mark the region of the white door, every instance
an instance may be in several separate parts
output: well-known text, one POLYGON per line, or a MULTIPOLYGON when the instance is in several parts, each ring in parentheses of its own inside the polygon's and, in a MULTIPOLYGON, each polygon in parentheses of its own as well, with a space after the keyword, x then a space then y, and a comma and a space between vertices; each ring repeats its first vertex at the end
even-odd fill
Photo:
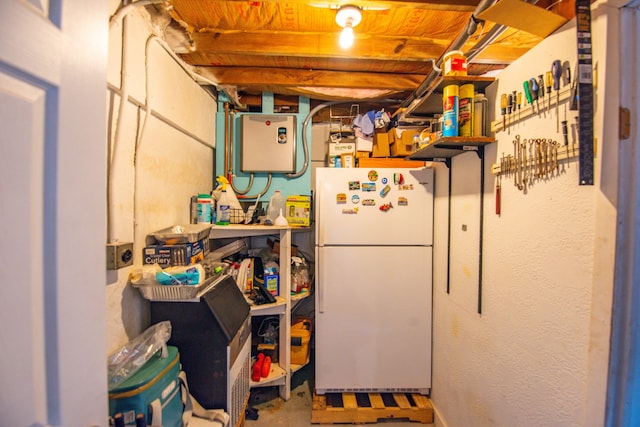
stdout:
POLYGON ((350 168, 317 168, 316 173, 316 207, 317 241, 319 246, 332 245, 431 245, 433 224, 433 169, 406 169, 384 168, 372 169, 350 168))
POLYGON ((316 296, 315 363, 316 369, 315 386, 318 393, 341 391, 403 390, 426 393, 430 387, 431 372, 432 290, 432 248, 425 246, 421 247, 363 246, 357 247, 334 246, 317 248, 316 255, 316 296))
POLYGON ((106 72, 108 21, 107 3, 103 1, 63 0, 1 0, 0 6, 0 258, 2 265, 0 272, 0 426, 76 426, 105 425, 107 418, 105 309, 105 222, 106 72))

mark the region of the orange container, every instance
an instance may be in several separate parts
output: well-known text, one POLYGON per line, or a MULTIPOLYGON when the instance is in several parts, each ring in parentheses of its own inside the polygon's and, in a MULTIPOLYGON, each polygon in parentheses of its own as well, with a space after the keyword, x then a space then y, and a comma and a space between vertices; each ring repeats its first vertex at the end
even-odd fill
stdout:
POLYGON ((294 318, 290 331, 291 337, 291 364, 303 365, 307 362, 309 354, 309 346, 312 330, 312 319, 305 317, 294 318))
POLYGON ((457 50, 455 51, 451 51, 444 55, 443 60, 443 64, 442 69, 445 76, 467 76, 467 61, 465 56, 462 51, 457 50))

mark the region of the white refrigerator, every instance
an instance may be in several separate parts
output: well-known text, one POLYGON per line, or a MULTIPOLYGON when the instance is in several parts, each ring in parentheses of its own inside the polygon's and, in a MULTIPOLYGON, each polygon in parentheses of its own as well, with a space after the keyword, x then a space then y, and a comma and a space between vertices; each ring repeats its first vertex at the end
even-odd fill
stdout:
POLYGON ((430 168, 411 169, 319 168, 316 172, 315 214, 316 218, 316 266, 315 389, 318 394, 333 392, 411 392, 427 394, 431 386, 433 196, 434 172, 430 168))

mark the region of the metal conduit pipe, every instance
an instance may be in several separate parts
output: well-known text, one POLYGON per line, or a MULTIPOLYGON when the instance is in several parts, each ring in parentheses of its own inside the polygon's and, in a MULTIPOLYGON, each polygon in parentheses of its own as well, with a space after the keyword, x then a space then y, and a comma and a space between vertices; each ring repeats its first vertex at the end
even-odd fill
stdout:
POLYGON ((307 139, 306 134, 306 129, 310 121, 315 114, 322 109, 332 105, 344 103, 349 101, 334 101, 332 102, 324 103, 318 105, 309 112, 303 123, 302 130, 303 149, 304 155, 304 161, 302 169, 295 173, 286 174, 285 176, 288 178, 297 178, 303 175, 306 171, 308 167, 309 163, 309 153, 307 139))
POLYGON ((228 102, 224 102, 224 107, 224 155, 223 170, 223 174, 226 174, 228 170, 228 146, 229 140, 228 135, 229 129, 229 106, 228 102))
POLYGON ((433 62, 434 66, 432 70, 419 86, 401 105, 401 107, 408 107, 414 100, 419 99, 426 93, 432 84, 441 74, 440 66, 444 57, 449 51, 460 50, 476 30, 479 21, 477 20, 476 15, 488 8, 497 2, 497 0, 482 0, 478 5, 462 31, 458 35, 449 48, 438 60, 433 62))

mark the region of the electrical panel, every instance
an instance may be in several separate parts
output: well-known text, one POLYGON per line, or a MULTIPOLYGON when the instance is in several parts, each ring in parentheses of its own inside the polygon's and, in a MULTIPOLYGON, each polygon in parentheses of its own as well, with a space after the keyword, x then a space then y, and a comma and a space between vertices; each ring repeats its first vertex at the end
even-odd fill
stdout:
POLYGON ((273 115, 257 114, 246 114, 241 116, 241 172, 250 172, 296 173, 296 116, 277 114, 273 115))

